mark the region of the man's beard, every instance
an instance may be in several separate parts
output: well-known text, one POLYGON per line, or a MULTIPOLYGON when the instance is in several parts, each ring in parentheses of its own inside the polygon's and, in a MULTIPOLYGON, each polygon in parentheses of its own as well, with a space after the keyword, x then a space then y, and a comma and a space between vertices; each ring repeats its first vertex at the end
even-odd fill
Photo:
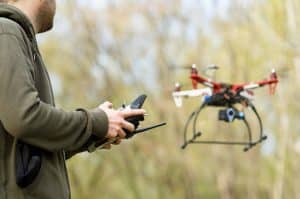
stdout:
POLYGON ((41 6, 39 10, 39 11, 38 15, 36 19, 38 24, 39 24, 39 28, 38 33, 42 33, 47 31, 51 29, 52 29, 54 21, 55 9, 51 3, 55 0, 45 0, 43 4, 41 6))

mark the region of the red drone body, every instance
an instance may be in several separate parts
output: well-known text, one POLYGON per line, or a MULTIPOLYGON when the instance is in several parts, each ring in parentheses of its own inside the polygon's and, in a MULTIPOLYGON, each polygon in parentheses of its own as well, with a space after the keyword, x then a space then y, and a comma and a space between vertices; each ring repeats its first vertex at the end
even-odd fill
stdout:
MULTIPOLYGON (((269 86, 269 93, 274 94, 277 84, 279 83, 277 75, 274 69, 272 71, 269 79, 248 83, 231 84, 216 82, 198 74, 198 70, 194 64, 190 69, 191 69, 190 77, 193 89, 191 90, 185 90, 181 91, 181 87, 179 83, 176 84, 175 91, 173 92, 173 96, 176 106, 181 107, 182 105, 182 98, 203 96, 203 104, 191 113, 186 123, 184 131, 184 143, 182 147, 183 149, 190 144, 210 144, 243 145, 245 146, 244 150, 247 151, 259 143, 267 139, 267 136, 263 134, 263 130, 262 121, 255 107, 252 102, 253 98, 253 94, 252 90, 258 88, 265 86, 269 86), (219 141, 215 140, 209 141, 205 140, 197 141, 197 137, 201 136, 202 132, 197 130, 196 126, 198 117, 204 108, 209 106, 212 107, 224 107, 224 109, 219 110, 219 121, 222 121, 230 123, 236 120, 241 120, 247 128, 248 132, 248 140, 239 142, 235 141, 219 141), (255 140, 252 134, 252 132, 243 109, 241 110, 235 107, 235 104, 240 104, 244 107, 250 107, 258 119, 260 129, 259 138, 255 140), (187 139, 187 131, 191 122, 193 126, 193 135, 191 139, 187 139), (203 84, 206 88, 198 89, 198 84, 203 84)), ((210 69, 217 70, 218 66, 211 66, 206 69, 210 69)))
POLYGON ((279 82, 277 76, 276 71, 273 69, 269 79, 251 83, 231 84, 230 84, 215 82, 202 76, 198 74, 198 70, 193 66, 191 70, 191 73, 190 78, 192 82, 193 89, 197 89, 197 87, 199 83, 204 85, 205 86, 212 88, 213 94, 215 94, 221 92, 225 89, 229 89, 231 92, 236 93, 240 91, 249 90, 269 85, 269 88, 270 94, 274 94, 276 87, 277 83, 279 82))

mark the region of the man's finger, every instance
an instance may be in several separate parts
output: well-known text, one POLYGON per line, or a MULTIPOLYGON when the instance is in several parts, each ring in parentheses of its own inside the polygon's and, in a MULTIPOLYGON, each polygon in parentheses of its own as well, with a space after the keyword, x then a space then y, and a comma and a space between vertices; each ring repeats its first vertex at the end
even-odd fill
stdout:
POLYGON ((110 138, 108 139, 112 138, 115 138, 118 134, 118 132, 113 130, 109 130, 108 135, 107 133, 106 138, 110 138))
POLYGON ((123 109, 125 110, 120 111, 121 115, 125 118, 137 115, 143 115, 147 112, 143 109, 129 109, 131 110, 127 109, 123 109))
POLYGON ((124 119, 121 125, 122 125, 122 128, 126 129, 131 132, 133 132, 135 130, 135 126, 131 123, 130 123, 125 120, 124 119))
POLYGON ((116 130, 118 134, 119 137, 121 138, 125 138, 126 137, 126 133, 125 132, 121 127, 117 128, 116 129, 116 130))
POLYGON ((116 141, 111 144, 117 145, 121 144, 122 140, 123 139, 117 139, 116 141))

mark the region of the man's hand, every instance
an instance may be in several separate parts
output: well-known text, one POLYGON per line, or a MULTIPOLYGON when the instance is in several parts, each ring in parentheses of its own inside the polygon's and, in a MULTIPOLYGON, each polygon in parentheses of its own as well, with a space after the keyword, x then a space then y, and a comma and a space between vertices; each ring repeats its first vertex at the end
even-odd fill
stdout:
MULTIPOLYGON (((134 125, 126 121, 125 119, 129 117, 139 115, 143 115, 145 114, 145 110, 141 109, 131 109, 117 110, 113 109, 113 104, 109 102, 104 102, 106 103, 101 104, 98 108, 102 109, 107 115, 108 119, 108 132, 106 136, 106 138, 117 138, 117 140, 112 144, 120 144, 122 139, 126 138, 126 134, 123 129, 125 129, 131 132, 135 130, 135 129, 134 125)), ((104 147, 110 149, 110 145, 106 146, 104 147)))

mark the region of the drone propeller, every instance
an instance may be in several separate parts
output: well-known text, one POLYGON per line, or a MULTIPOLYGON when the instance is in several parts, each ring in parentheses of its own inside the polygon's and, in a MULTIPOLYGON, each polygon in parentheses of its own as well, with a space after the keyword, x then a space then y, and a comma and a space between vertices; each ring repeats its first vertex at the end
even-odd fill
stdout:
POLYGON ((191 70, 191 66, 188 65, 184 66, 179 66, 174 65, 167 67, 171 70, 191 70))
POLYGON ((203 69, 204 74, 209 77, 213 79, 214 81, 216 78, 216 72, 220 67, 214 64, 210 64, 212 65, 209 65, 203 69))
MULTIPOLYGON (((216 72, 220 67, 214 64, 210 64, 212 65, 209 65, 200 69, 200 71, 206 75, 208 77, 214 80, 215 80, 216 76, 216 72)), ((169 66, 169 69, 174 70, 189 70, 192 72, 190 73, 198 74, 199 69, 198 69, 196 64, 192 64, 192 65, 178 66, 175 65, 169 66)), ((195 87, 196 82, 193 83, 194 87, 195 87)))
MULTIPOLYGON (((277 88, 277 83, 272 83, 274 84, 270 84, 269 87, 269 92, 272 96, 273 95, 275 94, 276 86, 277 88)), ((277 74, 275 69, 273 68, 270 76, 270 80, 273 80, 278 81, 278 79, 277 74)))
POLYGON ((220 67, 214 64, 210 64, 212 65, 208 65, 204 70, 218 70, 220 67))
MULTIPOLYGON (((186 70, 197 69, 197 65, 195 64, 191 64, 193 65, 176 66, 176 65, 169 66, 169 69, 174 70, 186 70)), ((201 71, 205 72, 209 70, 218 70, 220 67, 214 64, 211 64, 201 69, 201 71)))

